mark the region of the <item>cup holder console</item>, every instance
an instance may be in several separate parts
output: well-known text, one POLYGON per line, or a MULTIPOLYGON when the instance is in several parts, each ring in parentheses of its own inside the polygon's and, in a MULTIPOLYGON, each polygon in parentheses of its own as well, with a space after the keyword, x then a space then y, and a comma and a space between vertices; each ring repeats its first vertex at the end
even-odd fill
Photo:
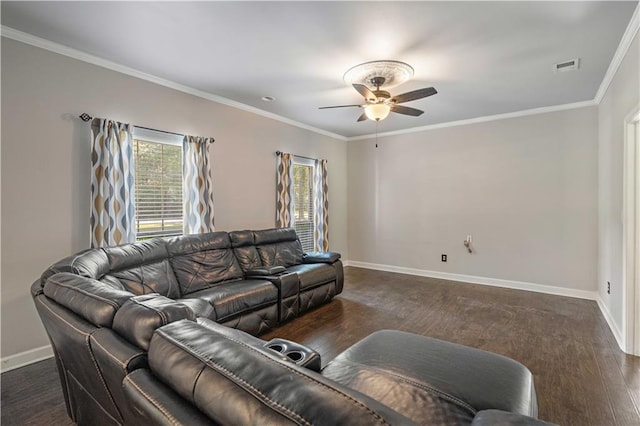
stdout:
POLYGON ((286 360, 315 371, 320 371, 321 365, 321 357, 317 352, 303 345, 283 339, 277 338, 266 343, 264 346, 270 350, 279 354, 286 360))

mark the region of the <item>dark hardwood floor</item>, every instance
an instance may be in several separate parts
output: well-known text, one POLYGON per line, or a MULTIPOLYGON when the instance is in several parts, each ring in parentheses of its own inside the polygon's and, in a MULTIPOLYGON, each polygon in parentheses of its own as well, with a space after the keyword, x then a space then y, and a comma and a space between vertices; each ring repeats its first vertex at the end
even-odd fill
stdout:
MULTIPOLYGON (((345 271, 345 291, 333 301, 261 337, 267 340, 277 336, 300 342, 314 348, 322 354, 324 364, 349 346, 375 330, 384 329, 397 329, 447 340, 502 354, 520 361, 533 372, 539 401, 539 418, 563 425, 640 425, 640 358, 627 355, 618 349, 616 342, 595 302, 563 297, 348 267, 345 271)), ((53 359, 2 374, 1 425, 62 425, 73 424, 67 419, 53 359)))

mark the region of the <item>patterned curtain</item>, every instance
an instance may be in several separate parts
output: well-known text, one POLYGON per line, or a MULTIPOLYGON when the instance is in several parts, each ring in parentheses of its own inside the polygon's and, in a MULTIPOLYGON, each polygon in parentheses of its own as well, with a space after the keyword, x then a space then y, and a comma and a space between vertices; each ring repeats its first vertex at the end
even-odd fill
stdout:
POLYGON ((276 228, 293 227, 293 191, 294 187, 293 182, 293 166, 292 155, 288 153, 281 153, 277 156, 276 201, 276 228))
POLYGON ((183 231, 185 235, 211 232, 215 231, 214 221, 213 190, 212 186, 211 169, 209 158, 208 144, 214 142, 213 138, 207 138, 192 136, 185 136, 183 142, 183 181, 184 215, 183 231))
POLYGON ((322 160, 316 159, 314 162, 314 184, 313 188, 314 194, 314 239, 314 251, 327 252, 329 247, 328 238, 328 194, 327 171, 327 160, 322 160))
POLYGON ((91 200, 91 214, 90 218, 91 234, 91 248, 117 245, 136 241, 135 228, 133 144, 132 130, 133 126, 105 119, 96 118, 92 121, 91 130, 92 147, 91 200))

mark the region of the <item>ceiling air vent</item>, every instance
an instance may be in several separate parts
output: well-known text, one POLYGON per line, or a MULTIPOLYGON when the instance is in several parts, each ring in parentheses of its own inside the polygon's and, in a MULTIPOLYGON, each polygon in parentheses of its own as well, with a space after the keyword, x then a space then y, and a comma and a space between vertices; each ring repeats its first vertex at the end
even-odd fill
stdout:
POLYGON ((563 72, 577 70, 579 67, 580 58, 570 60, 561 62, 554 65, 554 68, 555 72, 563 72))

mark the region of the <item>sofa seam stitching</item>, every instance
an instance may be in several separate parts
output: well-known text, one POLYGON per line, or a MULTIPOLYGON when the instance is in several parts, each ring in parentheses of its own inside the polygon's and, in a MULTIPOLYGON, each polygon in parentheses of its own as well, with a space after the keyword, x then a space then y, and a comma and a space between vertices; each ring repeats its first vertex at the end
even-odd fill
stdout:
POLYGON ((199 356, 199 358, 206 358, 205 365, 211 364, 216 367, 228 376, 229 378, 234 379, 262 397, 268 404, 279 408, 285 412, 290 414, 302 421, 306 426, 312 426, 312 424, 299 414, 273 400, 254 386, 225 367, 214 361, 206 357, 206 356, 195 349, 180 342, 165 334, 164 332, 160 331, 159 335, 174 344, 184 349, 185 347, 199 356))
POLYGON ((125 364, 124 364, 108 350, 94 338, 94 343, 98 346, 107 354, 113 359, 116 360, 122 369, 123 372, 126 372, 125 367, 124 369, 125 364))
MULTIPOLYGON (((167 419, 174 425, 179 425, 180 423, 157 401, 136 384, 130 377, 132 374, 136 374, 135 370, 124 378, 149 401, 151 402, 154 407, 163 414, 164 414, 167 419)), ((123 386, 124 388, 124 381, 123 386)))
POLYGON ((120 307, 116 302, 90 292, 76 286, 72 286, 54 279, 53 280, 51 276, 47 281, 49 281, 62 287, 67 289, 74 290, 85 295, 85 296, 102 301, 117 309, 120 307))
MULTIPOLYGON (((283 363, 281 366, 306 380, 319 385, 339 395, 357 405, 363 408, 373 417, 378 419, 384 424, 388 424, 384 418, 362 403, 356 400, 348 395, 321 382, 304 375, 283 363)), ((237 343, 268 359, 269 361, 273 361, 268 356, 255 348, 243 342, 218 333, 221 336, 226 339, 237 343)), ((198 352, 196 352, 201 356, 206 357, 198 352)))

